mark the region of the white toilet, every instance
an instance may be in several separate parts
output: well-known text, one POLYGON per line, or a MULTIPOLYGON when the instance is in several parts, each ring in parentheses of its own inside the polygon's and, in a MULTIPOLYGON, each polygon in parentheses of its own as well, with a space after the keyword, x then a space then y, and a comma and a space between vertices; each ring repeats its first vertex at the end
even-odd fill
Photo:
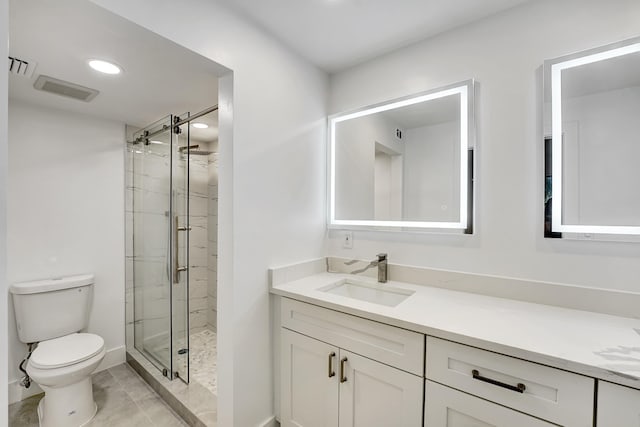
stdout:
POLYGON ((39 402, 38 413, 41 427, 70 427, 83 426, 93 418, 97 411, 97 406, 93 398, 91 376, 105 356, 104 340, 98 335, 78 332, 87 327, 92 300, 94 275, 80 275, 54 279, 14 284, 9 288, 13 298, 19 338, 23 343, 39 343, 29 359, 26 370, 30 378, 44 390, 46 396, 39 402))

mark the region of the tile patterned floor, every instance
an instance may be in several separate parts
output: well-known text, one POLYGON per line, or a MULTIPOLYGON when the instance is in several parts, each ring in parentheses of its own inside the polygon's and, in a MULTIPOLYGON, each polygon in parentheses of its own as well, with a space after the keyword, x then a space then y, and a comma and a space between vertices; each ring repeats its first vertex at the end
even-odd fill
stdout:
MULTIPOLYGON (((99 409, 94 419, 86 427, 127 427, 131 426, 142 427, 181 427, 186 425, 142 379, 128 365, 123 364, 98 373, 93 376, 93 383, 94 397, 99 409)), ((38 427, 37 405, 42 395, 37 395, 9 406, 9 427, 38 427)))
POLYGON ((190 380, 198 382, 214 394, 217 395, 217 334, 211 330, 207 329, 190 335, 190 380))
MULTIPOLYGON (((189 339, 189 352, 176 357, 175 363, 179 365, 186 362, 183 358, 189 357, 189 371, 190 381, 196 381, 217 396, 217 333, 209 329, 200 329, 199 331, 191 333, 189 339)), ((151 353, 156 356, 160 360, 169 360, 170 351, 168 343, 166 339, 158 339, 154 347, 153 342, 151 342, 148 347, 152 349, 151 353)), ((184 346, 184 339, 178 339, 176 343, 176 348, 180 348, 184 346)), ((186 367, 178 371, 180 372, 186 371, 186 367)))

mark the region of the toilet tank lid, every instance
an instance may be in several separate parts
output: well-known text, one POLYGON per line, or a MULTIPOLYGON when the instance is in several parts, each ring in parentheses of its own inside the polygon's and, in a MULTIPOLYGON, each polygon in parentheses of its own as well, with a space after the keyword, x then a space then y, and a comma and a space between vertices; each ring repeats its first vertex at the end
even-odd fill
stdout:
POLYGON ((83 275, 79 275, 56 278, 34 281, 17 283, 10 285, 10 292, 13 294, 30 294, 55 291, 90 285, 94 283, 94 274, 85 274, 83 275))

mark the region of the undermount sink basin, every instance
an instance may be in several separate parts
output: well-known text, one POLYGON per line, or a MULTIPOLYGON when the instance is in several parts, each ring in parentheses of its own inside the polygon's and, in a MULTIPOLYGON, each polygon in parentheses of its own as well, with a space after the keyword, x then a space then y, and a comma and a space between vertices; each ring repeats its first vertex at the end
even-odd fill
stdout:
POLYGON ((397 305, 413 294, 415 291, 403 289, 379 283, 371 283, 349 279, 343 279, 337 282, 319 289, 320 291, 368 302, 393 307, 397 305))

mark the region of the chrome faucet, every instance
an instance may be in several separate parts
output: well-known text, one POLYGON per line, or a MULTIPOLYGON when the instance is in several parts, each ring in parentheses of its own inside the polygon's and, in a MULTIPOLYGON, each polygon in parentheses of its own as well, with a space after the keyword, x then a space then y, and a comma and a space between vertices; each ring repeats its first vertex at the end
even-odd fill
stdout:
POLYGON ((381 253, 377 255, 377 260, 372 261, 367 265, 363 268, 352 271, 350 274, 359 274, 364 272, 368 270, 373 267, 377 266, 378 270, 378 283, 386 283, 388 275, 387 272, 387 253, 381 253))
POLYGON ((387 254, 385 253, 381 253, 377 255, 377 259, 376 263, 378 268, 378 282, 381 283, 386 283, 388 274, 387 271, 388 262, 387 261, 387 254))

